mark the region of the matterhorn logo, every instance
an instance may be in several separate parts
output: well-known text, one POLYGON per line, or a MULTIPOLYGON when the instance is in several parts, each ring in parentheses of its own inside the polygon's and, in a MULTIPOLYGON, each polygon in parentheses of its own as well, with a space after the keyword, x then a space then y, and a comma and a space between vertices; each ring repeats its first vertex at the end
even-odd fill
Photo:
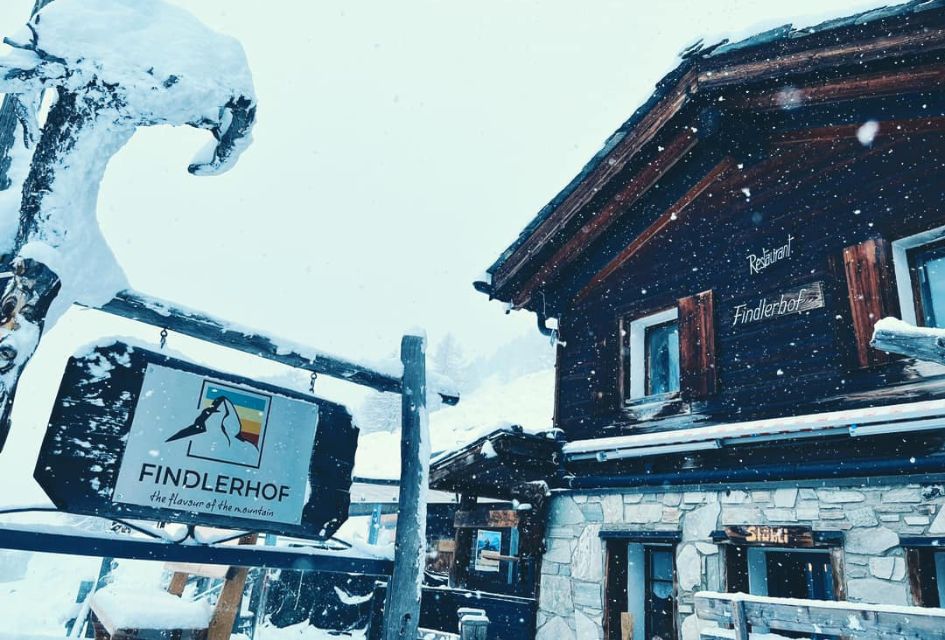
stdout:
POLYGON ((198 401, 198 412, 191 424, 182 428, 166 439, 167 442, 186 440, 188 444, 187 453, 188 457, 256 468, 260 465, 271 397, 205 380, 198 401))

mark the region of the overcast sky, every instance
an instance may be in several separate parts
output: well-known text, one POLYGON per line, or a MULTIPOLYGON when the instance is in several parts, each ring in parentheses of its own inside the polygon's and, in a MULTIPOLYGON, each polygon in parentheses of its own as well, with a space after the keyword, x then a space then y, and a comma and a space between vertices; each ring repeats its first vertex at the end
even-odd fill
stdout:
MULTIPOLYGON (((649 95, 655 82, 676 63, 675 54, 702 34, 747 33, 807 14, 806 22, 879 4, 875 1, 797 0, 787 8, 770 0, 552 1, 326 1, 176 0, 213 27, 243 41, 254 75, 260 104, 255 142, 228 176, 193 178, 184 169, 208 134, 185 128, 143 129, 113 161, 101 193, 98 220, 136 289, 351 357, 373 358, 393 352, 404 329, 423 326, 433 342, 450 330, 471 350, 489 350, 533 326, 533 319, 522 312, 505 317, 502 306, 475 292, 470 284, 514 238, 527 221, 582 167, 606 138, 649 95)), ((28 15, 33 0, 1 0, 0 33, 13 33, 28 15)))
MULTIPOLYGON (((433 344, 449 331, 456 334, 468 353, 488 353, 522 333, 536 334, 531 314, 510 314, 470 286, 540 208, 570 180, 606 139, 653 90, 654 83, 677 63, 676 54, 701 36, 746 35, 793 19, 805 25, 882 4, 874 0, 794 0, 788 9, 769 0, 551 1, 336 1, 176 0, 212 26, 243 41, 253 71, 260 105, 254 144, 227 176, 194 178, 185 170, 208 134, 185 128, 143 129, 113 160, 101 192, 98 218, 135 289, 351 358, 374 360, 394 354, 404 329, 425 327, 433 344)), ((42 501, 42 492, 29 479, 66 358, 77 344, 110 334, 157 338, 157 332, 87 311, 70 314, 48 335, 22 378, 10 439, 0 457, 0 485, 17 487, 16 502, 42 501)), ((285 372, 177 337, 169 348, 199 355, 209 365, 256 377, 285 372)), ((34 0, 0 0, 0 34, 14 33, 28 16, 34 0)), ((319 380, 318 393, 350 405, 364 394, 343 383, 319 380)))

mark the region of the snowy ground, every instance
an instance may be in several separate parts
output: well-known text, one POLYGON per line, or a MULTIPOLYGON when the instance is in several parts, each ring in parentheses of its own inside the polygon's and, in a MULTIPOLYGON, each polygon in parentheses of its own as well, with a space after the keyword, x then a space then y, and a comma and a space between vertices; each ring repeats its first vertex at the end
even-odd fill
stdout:
MULTIPOLYGON (((355 640, 364 640, 365 635, 364 631, 341 632, 324 630, 309 626, 306 622, 282 628, 264 626, 259 629, 254 640, 344 640, 348 639, 355 640)), ((241 635, 232 636, 232 640, 249 640, 247 636, 241 635)))

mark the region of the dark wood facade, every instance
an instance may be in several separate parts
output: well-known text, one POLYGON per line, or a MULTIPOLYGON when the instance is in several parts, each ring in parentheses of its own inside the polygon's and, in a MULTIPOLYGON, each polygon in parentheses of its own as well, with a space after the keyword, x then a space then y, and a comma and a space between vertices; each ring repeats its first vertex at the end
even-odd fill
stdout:
MULTIPOLYGON (((945 7, 918 12, 914 3, 901 10, 781 38, 768 35, 742 45, 706 49, 692 54, 657 87, 657 93, 612 138, 606 147, 560 196, 545 208, 492 268, 491 296, 560 320, 556 421, 568 441, 945 397, 945 379, 921 371, 914 361, 881 353, 868 346, 873 324, 883 316, 900 314, 890 243, 945 224, 945 7), (681 389, 655 407, 625 400, 621 352, 627 321, 669 308, 678 309, 681 389), (764 306, 791 292, 816 298, 806 312, 765 315, 764 306), (748 257, 791 243, 791 254, 752 272, 748 257), (761 305, 759 320, 744 321, 744 315, 761 305)), ((926 436, 922 445, 930 453, 940 451, 942 443, 926 436)), ((785 460, 784 447, 769 451, 771 459, 785 460)), ((891 446, 902 450, 901 436, 891 446)))

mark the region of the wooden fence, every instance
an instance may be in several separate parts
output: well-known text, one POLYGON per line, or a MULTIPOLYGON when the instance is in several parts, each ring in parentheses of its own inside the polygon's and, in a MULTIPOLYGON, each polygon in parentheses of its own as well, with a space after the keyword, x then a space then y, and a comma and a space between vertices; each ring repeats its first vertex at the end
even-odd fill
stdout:
POLYGON ((695 595, 696 613, 701 621, 718 623, 721 629, 704 629, 701 634, 702 640, 750 640, 749 628, 754 633, 777 633, 783 631, 806 633, 819 638, 833 637, 856 640, 945 640, 945 610, 926 608, 844 602, 804 600, 755 596, 751 595, 702 592, 695 595))

